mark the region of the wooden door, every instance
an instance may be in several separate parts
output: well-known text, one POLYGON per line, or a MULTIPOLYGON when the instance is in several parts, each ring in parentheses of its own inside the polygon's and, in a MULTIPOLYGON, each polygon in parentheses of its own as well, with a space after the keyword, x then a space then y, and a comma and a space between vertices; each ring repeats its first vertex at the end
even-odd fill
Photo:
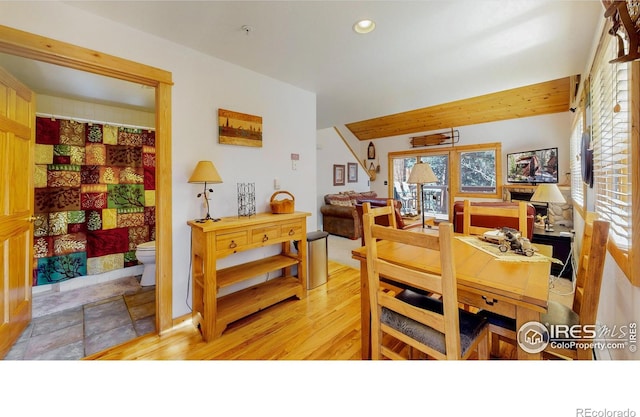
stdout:
POLYGON ((31 301, 33 249, 33 169, 35 142, 35 96, 30 90, 0 66, 0 257, 0 358, 4 357, 29 323, 32 314, 31 301))

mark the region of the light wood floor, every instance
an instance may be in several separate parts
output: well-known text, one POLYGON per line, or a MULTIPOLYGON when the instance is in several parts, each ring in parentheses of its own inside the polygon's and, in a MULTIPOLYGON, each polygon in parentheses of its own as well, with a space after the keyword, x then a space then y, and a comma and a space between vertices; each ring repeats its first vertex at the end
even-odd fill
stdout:
MULTIPOLYGON (((361 359, 360 324, 360 293, 359 270, 329 260, 329 278, 327 283, 309 291, 305 300, 290 299, 231 324, 221 337, 209 343, 203 342, 200 333, 189 321, 162 335, 147 335, 84 358, 86 360, 234 360, 267 360, 271 359, 292 360, 357 360, 361 359)), ((502 342, 499 349, 499 359, 515 359, 515 346, 502 342)))
POLYGON ((327 283, 309 291, 306 300, 290 299, 234 323, 228 327, 221 337, 209 343, 204 343, 199 332, 188 322, 160 336, 156 335, 145 336, 85 358, 85 359, 130 360, 136 359, 151 360, 165 359, 206 360, 242 359, 247 360, 263 359, 304 360, 344 360, 361 359, 360 328, 360 303, 359 270, 329 261, 329 278, 327 283))

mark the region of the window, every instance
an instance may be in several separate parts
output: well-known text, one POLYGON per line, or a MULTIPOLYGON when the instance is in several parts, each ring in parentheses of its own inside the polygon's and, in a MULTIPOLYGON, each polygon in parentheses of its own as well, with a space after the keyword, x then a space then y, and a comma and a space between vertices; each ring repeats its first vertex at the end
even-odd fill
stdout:
POLYGON ((425 212, 440 219, 449 219, 449 210, 455 197, 501 198, 501 143, 489 143, 479 145, 459 146, 452 148, 438 148, 426 150, 398 152, 389 152, 389 166, 394 167, 389 173, 389 195, 393 195, 397 198, 403 195, 412 196, 415 202, 413 206, 418 209, 422 206, 421 199, 424 200, 425 212), (424 188, 424 196, 418 196, 416 187, 406 182, 412 167, 419 160, 429 163, 439 179, 438 184, 426 184, 424 188), (408 193, 404 188, 410 189, 408 193))
POLYGON ((591 78, 591 95, 593 124, 592 131, 594 158, 593 164, 594 174, 595 210, 601 218, 608 220, 611 224, 610 237, 620 249, 627 250, 630 246, 632 220, 631 205, 632 192, 631 187, 630 130, 628 86, 629 63, 612 64, 608 61, 616 57, 613 39, 605 38, 606 42, 591 78))
POLYGON ((581 159, 582 136, 585 134, 582 116, 579 116, 571 136, 570 143, 570 161, 571 183, 571 195, 574 207, 584 210, 584 184, 582 180, 581 159))
POLYGON ((402 206, 401 213, 404 215, 412 215, 421 211, 423 206, 426 213, 439 219, 448 220, 448 197, 449 161, 448 152, 441 154, 434 154, 426 156, 401 156, 391 158, 392 164, 394 168, 391 174, 393 179, 393 191, 394 199, 402 201, 402 206), (419 160, 429 164, 439 180, 436 184, 426 184, 422 187, 424 196, 419 193, 420 187, 416 184, 409 184, 407 180, 413 167, 419 160))
POLYGON ((633 285, 640 286, 640 256, 634 255, 633 246, 640 246, 640 212, 637 208, 640 204, 640 183, 638 147, 639 135, 637 128, 630 128, 640 123, 640 63, 637 61, 629 63, 610 63, 616 57, 615 52, 616 40, 604 31, 590 74, 589 98, 592 120, 592 138, 594 175, 593 206, 599 217, 609 221, 611 225, 608 249, 610 254, 633 285))
POLYGON ((482 193, 495 194, 497 190, 496 155, 495 150, 484 150, 482 151, 460 152, 459 157, 460 176, 458 190, 463 193, 482 193))

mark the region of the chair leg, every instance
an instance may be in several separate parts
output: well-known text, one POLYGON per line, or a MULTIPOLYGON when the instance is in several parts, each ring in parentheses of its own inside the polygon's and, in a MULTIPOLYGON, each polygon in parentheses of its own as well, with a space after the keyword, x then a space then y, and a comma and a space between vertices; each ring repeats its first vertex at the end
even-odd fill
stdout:
POLYGON ((490 359, 489 351, 490 349, 489 337, 489 333, 488 330, 484 330, 484 335, 480 341, 477 347, 478 357, 479 360, 486 360, 490 359))
POLYGON ((491 334, 491 356, 495 357, 499 357, 500 356, 499 352, 499 348, 500 338, 498 334, 492 333, 491 334))

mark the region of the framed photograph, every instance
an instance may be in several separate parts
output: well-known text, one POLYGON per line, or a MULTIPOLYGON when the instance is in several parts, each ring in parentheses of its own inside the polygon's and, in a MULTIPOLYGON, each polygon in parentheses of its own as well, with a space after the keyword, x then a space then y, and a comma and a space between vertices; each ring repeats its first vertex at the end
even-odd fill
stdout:
POLYGON ((345 165, 338 165, 334 164, 333 167, 333 185, 336 186, 345 185, 345 165))
POLYGON ((355 163, 348 163, 347 166, 347 181, 350 183, 354 183, 358 181, 358 165, 355 163))

